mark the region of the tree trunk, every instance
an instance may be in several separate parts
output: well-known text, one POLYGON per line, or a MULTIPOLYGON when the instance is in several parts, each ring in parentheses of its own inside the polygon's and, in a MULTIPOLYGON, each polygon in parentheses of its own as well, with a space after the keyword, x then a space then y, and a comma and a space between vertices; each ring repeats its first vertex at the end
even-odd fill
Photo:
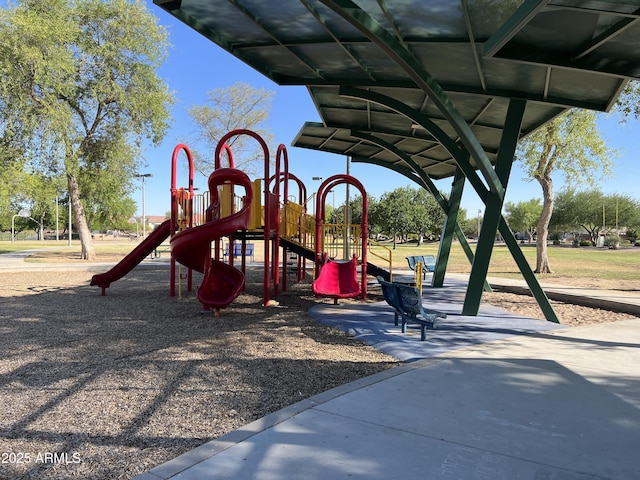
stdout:
POLYGON ((537 226, 536 253, 536 266, 535 273, 553 273, 549 263, 547 246, 550 220, 553 212, 554 203, 553 180, 548 176, 543 176, 537 179, 542 186, 543 194, 543 205, 542 212, 538 221, 537 226))
POLYGON ((78 231, 81 244, 81 258, 90 261, 95 260, 96 257, 90 230, 87 223, 86 217, 82 203, 80 199, 80 193, 78 183, 74 175, 68 174, 67 176, 68 180, 69 196, 71 203, 76 225, 78 231))

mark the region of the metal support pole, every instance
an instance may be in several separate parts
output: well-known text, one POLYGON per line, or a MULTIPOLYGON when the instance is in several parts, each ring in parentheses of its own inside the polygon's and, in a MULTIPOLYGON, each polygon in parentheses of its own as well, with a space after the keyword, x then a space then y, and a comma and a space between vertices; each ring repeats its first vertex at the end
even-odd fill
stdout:
MULTIPOLYGON (((501 211, 505 197, 490 191, 487 196, 485 213, 481 231, 479 232, 476 252, 469 279, 469 286, 467 290, 462 311, 462 315, 477 315, 479 310, 483 291, 482 286, 486 279, 494 245, 496 233, 502 216, 501 211)), ((520 135, 520 129, 526 105, 526 100, 511 99, 505 121, 505 125, 496 162, 495 172, 504 189, 506 189, 515 153, 516 146, 520 135)))
POLYGON ((55 201, 56 207, 56 241, 59 241, 59 207, 58 194, 56 191, 56 197, 55 201))
POLYGON ((436 267, 432 277, 432 287, 442 287, 451 250, 455 230, 458 223, 458 216, 464 185, 464 175, 460 169, 457 169, 453 182, 445 220, 442 231, 439 246, 436 267))
POLYGON ((146 228, 145 205, 145 179, 154 176, 148 172, 143 174, 135 174, 135 177, 141 178, 142 200, 142 238, 145 239, 146 237, 146 228))

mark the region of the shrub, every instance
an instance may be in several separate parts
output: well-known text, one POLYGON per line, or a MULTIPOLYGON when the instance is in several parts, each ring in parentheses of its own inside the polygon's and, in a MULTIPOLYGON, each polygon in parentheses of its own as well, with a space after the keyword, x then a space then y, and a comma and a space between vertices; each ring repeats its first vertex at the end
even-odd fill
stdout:
POLYGON ((580 240, 579 242, 579 246, 582 246, 587 247, 592 246, 592 242, 588 240, 580 240))
POLYGON ((562 234, 556 232, 550 235, 550 239, 552 240, 554 246, 555 245, 560 245, 562 237, 562 234))
POLYGON ((616 234, 610 234, 605 237, 604 245, 611 249, 615 249, 619 248, 621 241, 620 236, 616 234))

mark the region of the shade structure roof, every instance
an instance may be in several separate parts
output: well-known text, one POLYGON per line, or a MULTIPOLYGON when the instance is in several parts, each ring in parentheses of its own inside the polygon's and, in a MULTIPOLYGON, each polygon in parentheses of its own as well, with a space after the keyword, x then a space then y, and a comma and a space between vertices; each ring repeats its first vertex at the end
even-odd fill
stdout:
POLYGON ((458 120, 466 123, 491 163, 495 162, 507 116, 509 101, 514 98, 527 100, 520 130, 525 135, 572 106, 607 112, 629 79, 640 78, 640 0, 306 0, 153 0, 156 4, 280 85, 306 85, 322 119, 322 124, 304 124, 293 145, 348 155, 356 159, 398 163, 398 157, 364 139, 353 132, 373 134, 410 155, 421 168, 433 178, 443 178, 454 174, 457 162, 432 132, 384 102, 364 98, 358 92, 367 92, 396 101, 425 116, 455 142, 461 143, 458 120))

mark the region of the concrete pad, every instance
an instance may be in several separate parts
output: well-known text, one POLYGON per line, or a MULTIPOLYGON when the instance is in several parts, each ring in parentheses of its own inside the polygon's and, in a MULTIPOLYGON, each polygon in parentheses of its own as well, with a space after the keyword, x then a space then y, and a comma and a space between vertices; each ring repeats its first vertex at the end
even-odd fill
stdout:
POLYGON ((449 301, 445 298, 439 301, 429 300, 424 303, 426 307, 447 313, 447 319, 436 319, 435 329, 428 329, 426 341, 420 341, 420 327, 416 324, 408 324, 407 333, 402 334, 400 326, 395 326, 393 309, 385 302, 370 304, 341 304, 337 305, 323 304, 316 305, 309 310, 310 315, 317 321, 345 331, 354 337, 399 360, 409 362, 431 357, 453 350, 513 336, 565 328, 561 325, 542 320, 519 316, 489 305, 482 306, 478 316, 461 316, 461 306, 453 301, 449 301))
MULTIPOLYGON (((640 319, 603 326, 584 327, 510 338, 460 349, 449 354, 405 365, 319 395, 262 425, 254 424, 232 433, 243 441, 227 443, 209 458, 200 458, 189 467, 184 462, 168 476, 161 476, 163 465, 146 473, 141 479, 173 478, 178 479, 244 479, 267 480, 285 478, 315 480, 356 478, 377 479, 492 479, 574 480, 601 479, 626 480, 640 479, 640 457, 636 452, 640 441, 640 377, 640 319), (561 345, 562 354, 553 353, 561 345), (580 354, 571 357, 572 348, 580 354)), ((214 442, 224 442, 226 436, 214 442)))
POLYGON ((394 324, 393 313, 386 303, 372 304, 318 305, 310 311, 317 320, 339 328, 408 363, 312 397, 243 427, 139 476, 139 480, 180 479, 237 479, 268 480, 285 478, 297 480, 368 479, 446 480, 457 479, 513 480, 640 480, 640 347, 640 319, 574 328, 512 315, 494 307, 483 306, 477 318, 460 315, 464 284, 447 289, 433 289, 425 301, 427 307, 445 311, 449 316, 428 333, 427 341, 421 342, 418 328, 403 334, 394 324))

